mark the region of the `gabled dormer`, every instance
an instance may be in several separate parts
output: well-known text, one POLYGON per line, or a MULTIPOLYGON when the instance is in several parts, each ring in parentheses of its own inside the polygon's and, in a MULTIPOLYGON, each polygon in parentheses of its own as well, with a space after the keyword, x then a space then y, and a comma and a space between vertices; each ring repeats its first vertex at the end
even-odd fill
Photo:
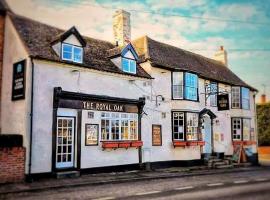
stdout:
POLYGON ((86 46, 86 42, 75 27, 73 25, 73 27, 57 37, 52 43, 52 47, 61 60, 68 61, 76 63, 83 63, 84 47, 86 46))
POLYGON ((137 73, 137 69, 138 55, 135 50, 131 43, 130 43, 125 46, 121 48, 122 47, 117 47, 108 51, 110 57, 112 62, 117 66, 124 72, 132 74, 136 74, 137 73))

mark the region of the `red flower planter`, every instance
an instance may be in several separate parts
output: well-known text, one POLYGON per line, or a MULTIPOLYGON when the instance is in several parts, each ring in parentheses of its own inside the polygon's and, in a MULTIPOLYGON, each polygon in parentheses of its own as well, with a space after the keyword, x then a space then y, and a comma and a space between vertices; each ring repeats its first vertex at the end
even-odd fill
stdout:
POLYGON ((205 145, 205 141, 199 141, 196 143, 200 146, 204 146, 205 145))
POLYGON ((135 141, 131 143, 131 147, 139 147, 143 146, 143 142, 141 141, 135 141))
POLYGON ((105 148, 110 148, 114 149, 119 148, 126 148, 126 149, 130 147, 135 147, 137 148, 143 146, 143 142, 141 141, 102 141, 102 148, 107 149, 105 148))
POLYGON ((197 146, 198 144, 198 142, 196 141, 190 141, 186 144, 188 144, 188 146, 197 146))
POLYGON ((118 143, 116 142, 103 142, 102 144, 102 148, 118 148, 118 143))
POLYGON ((118 147, 119 145, 119 148, 126 148, 130 147, 131 143, 129 142, 123 142, 119 143, 118 147))
POLYGON ((183 141, 173 141, 173 146, 176 147, 183 147, 187 146, 187 142, 183 141))

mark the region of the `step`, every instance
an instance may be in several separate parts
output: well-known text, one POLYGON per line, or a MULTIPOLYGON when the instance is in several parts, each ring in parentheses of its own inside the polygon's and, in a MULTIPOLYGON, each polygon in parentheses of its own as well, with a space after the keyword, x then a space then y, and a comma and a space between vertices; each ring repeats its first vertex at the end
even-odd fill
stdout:
POLYGON ((232 168, 235 166, 231 165, 219 165, 214 167, 217 169, 223 169, 232 168))
POLYGON ((248 167, 252 165, 253 164, 248 162, 246 163, 233 163, 233 166, 236 167, 248 167))
POLYGON ((78 171, 67 171, 63 172, 58 172, 56 173, 56 177, 57 179, 70 178, 75 178, 80 176, 80 172, 78 171))
POLYGON ((229 165, 229 163, 222 161, 220 162, 216 162, 212 164, 215 166, 228 165, 229 165))

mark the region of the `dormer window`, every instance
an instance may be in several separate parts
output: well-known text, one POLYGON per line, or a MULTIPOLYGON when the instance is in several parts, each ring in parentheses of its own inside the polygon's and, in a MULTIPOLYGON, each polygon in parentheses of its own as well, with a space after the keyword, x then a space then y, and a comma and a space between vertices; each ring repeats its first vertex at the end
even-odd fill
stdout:
POLYGON ((136 61, 132 59, 122 57, 122 70, 125 72, 129 73, 136 74, 136 61))
POLYGON ((83 51, 82 47, 79 47, 74 45, 63 43, 62 46, 62 59, 65 60, 74 62, 78 63, 82 63, 83 55, 83 51))

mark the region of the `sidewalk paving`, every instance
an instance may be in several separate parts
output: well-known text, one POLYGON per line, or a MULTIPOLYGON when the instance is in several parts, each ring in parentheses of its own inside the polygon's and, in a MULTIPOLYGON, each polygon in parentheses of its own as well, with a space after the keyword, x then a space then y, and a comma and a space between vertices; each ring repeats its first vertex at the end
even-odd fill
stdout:
POLYGON ((3 194, 15 193, 24 192, 37 192, 55 189, 74 187, 96 185, 115 183, 131 182, 157 179, 176 178, 190 176, 198 176, 215 174, 226 173, 249 171, 265 169, 267 167, 257 167, 259 166, 232 168, 234 169, 208 169, 204 166, 195 167, 177 167, 161 169, 157 169, 153 171, 136 171, 120 172, 104 173, 83 175, 77 178, 55 179, 56 178, 41 179, 37 181, 30 183, 18 183, 0 184, 0 195, 3 194))

